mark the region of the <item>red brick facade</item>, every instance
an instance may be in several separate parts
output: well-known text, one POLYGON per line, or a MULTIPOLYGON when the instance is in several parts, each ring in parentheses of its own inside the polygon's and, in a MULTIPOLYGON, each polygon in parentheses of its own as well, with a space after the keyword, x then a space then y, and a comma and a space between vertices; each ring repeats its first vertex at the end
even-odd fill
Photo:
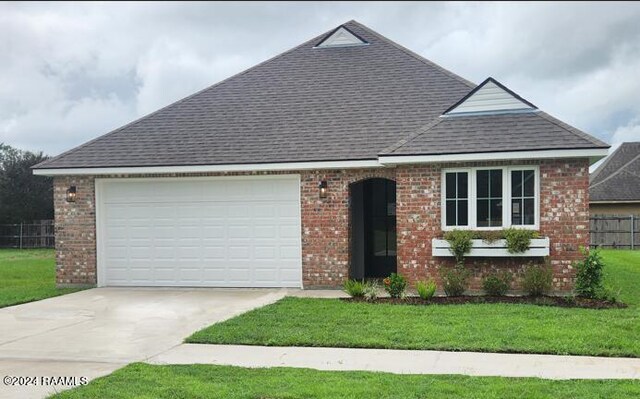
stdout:
MULTIPOLYGON (((441 236, 440 206, 441 168, 463 165, 438 164, 387 168, 285 172, 301 174, 302 243, 303 283, 305 287, 339 287, 349 274, 350 248, 349 185, 375 176, 396 180, 397 200, 398 273, 405 275, 411 282, 430 277, 439 280, 439 267, 451 265, 451 259, 431 257, 431 238, 441 236), (318 193, 319 180, 328 180, 328 196, 320 200, 318 193)), ((540 165, 540 234, 551 239, 550 259, 554 272, 554 286, 557 291, 569 291, 573 285, 574 271, 571 265, 579 256, 578 248, 589 244, 588 220, 588 161, 584 159, 532 161, 526 163, 540 165)), ((56 222, 57 277, 59 285, 96 285, 96 253, 94 177, 71 177, 56 177, 54 181, 56 222), (77 186, 77 202, 66 203, 65 190, 72 185, 77 186)), ((486 258, 480 262, 471 260, 467 263, 473 271, 471 289, 479 289, 482 276, 490 269, 510 269, 516 276, 512 287, 518 290, 523 267, 529 260, 520 258, 486 258)), ((463 166, 504 165, 509 163, 494 162, 467 164, 463 166)), ((202 176, 202 173, 179 176, 202 176)))

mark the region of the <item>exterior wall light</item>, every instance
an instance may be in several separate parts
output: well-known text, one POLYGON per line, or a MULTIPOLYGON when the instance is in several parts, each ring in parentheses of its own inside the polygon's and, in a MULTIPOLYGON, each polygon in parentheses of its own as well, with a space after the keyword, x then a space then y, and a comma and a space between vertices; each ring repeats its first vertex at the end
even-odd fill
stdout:
POLYGON ((327 196, 327 194, 328 184, 326 180, 321 180, 318 185, 319 191, 319 197, 322 198, 326 198, 327 196))
POLYGON ((70 203, 76 202, 76 186, 70 186, 66 191, 66 201, 70 203))

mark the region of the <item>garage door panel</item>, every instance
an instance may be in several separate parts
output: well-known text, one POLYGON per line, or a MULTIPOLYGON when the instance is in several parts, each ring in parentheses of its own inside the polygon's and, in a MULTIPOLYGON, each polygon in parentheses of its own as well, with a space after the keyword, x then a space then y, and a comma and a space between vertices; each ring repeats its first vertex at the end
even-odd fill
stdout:
POLYGON ((199 179, 135 180, 128 179, 105 181, 101 187, 98 205, 102 215, 99 232, 100 264, 102 285, 220 286, 256 287, 301 286, 299 179, 295 176, 282 176, 277 178, 265 177, 203 180, 199 179))

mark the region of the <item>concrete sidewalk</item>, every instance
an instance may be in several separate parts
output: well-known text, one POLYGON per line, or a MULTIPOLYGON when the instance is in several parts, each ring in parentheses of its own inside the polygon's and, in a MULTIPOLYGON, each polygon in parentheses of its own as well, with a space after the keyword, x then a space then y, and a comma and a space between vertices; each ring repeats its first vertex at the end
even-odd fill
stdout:
POLYGON ((146 362, 154 364, 206 364, 229 365, 248 367, 293 367, 343 371, 348 370, 378 371, 402 374, 459 374, 477 376, 534 377, 550 379, 640 379, 640 358, 614 358, 575 356, 566 356, 433 351, 336 348, 281 347, 225 345, 183 344, 150 358, 146 362))

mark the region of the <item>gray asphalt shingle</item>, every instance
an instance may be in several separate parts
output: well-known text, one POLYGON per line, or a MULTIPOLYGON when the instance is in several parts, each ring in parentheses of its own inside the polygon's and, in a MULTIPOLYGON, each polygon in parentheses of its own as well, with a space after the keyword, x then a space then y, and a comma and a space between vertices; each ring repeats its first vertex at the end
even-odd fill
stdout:
POLYGON ((640 142, 629 142, 623 144, 613 153, 591 174, 590 191, 590 201, 640 201, 640 142))
POLYGON ((434 124, 419 131, 409 140, 401 146, 387 150, 383 155, 433 155, 484 152, 493 152, 534 150, 596 148, 607 148, 608 145, 577 130, 540 111, 531 112, 441 117, 434 124))

